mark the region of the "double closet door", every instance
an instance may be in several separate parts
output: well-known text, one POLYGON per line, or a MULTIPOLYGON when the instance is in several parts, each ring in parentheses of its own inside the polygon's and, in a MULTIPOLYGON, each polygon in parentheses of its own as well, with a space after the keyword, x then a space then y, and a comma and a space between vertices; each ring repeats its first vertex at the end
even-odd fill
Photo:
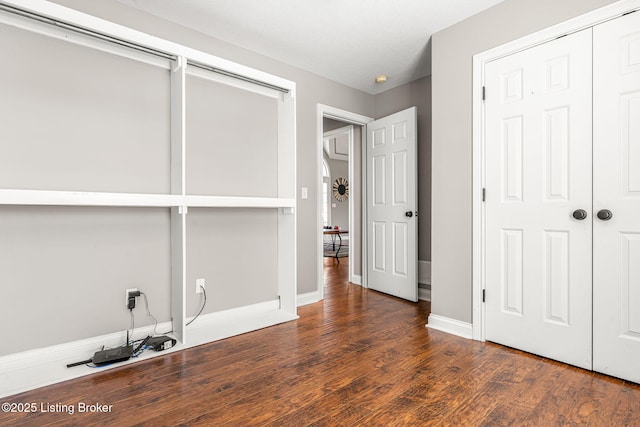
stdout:
POLYGON ((488 63, 485 69, 485 185, 486 189, 484 262, 486 301, 485 332, 488 340, 582 367, 640 383, 640 195, 640 13, 634 13, 488 63))

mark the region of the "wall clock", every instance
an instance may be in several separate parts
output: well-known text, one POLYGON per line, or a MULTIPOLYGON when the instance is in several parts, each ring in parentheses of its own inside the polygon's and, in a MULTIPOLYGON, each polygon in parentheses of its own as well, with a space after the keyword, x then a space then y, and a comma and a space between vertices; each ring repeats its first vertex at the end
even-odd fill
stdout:
POLYGON ((349 197, 348 181, 343 178, 337 178, 333 184, 333 194, 336 199, 341 202, 345 201, 349 197))

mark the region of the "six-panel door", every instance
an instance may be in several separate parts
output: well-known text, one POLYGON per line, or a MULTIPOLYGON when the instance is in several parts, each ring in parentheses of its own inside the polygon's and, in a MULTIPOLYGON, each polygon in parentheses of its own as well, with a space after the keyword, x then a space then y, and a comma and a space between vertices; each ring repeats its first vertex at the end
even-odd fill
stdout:
POLYGON ((594 27, 594 136, 594 232, 593 346, 594 370, 640 383, 640 13, 634 13, 594 27), (605 211, 611 211, 611 218, 606 219, 605 211))
POLYGON ((417 271, 417 161, 416 108, 413 107, 377 120, 367 125, 367 227, 368 231, 367 270, 369 288, 413 301, 418 301, 417 271))
POLYGON ((580 32, 489 63, 485 69, 487 90, 485 155, 487 198, 485 208, 485 239, 486 337, 490 340, 636 382, 640 382, 640 197, 640 13, 621 17, 580 32))
POLYGON ((486 184, 486 336, 489 340, 586 368, 591 369, 591 134, 591 30, 589 29, 489 63, 486 68, 486 142, 485 146, 486 184))

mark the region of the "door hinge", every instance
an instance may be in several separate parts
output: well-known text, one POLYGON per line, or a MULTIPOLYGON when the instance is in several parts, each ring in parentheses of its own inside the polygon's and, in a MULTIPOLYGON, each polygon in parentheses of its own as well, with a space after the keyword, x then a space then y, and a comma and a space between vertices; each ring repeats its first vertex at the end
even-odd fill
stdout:
POLYGON ((486 289, 483 289, 482 292, 482 302, 484 303, 486 300, 486 289))
POLYGON ((483 101, 486 100, 486 88, 484 85, 482 88, 482 99, 483 101))
POLYGON ((482 202, 485 202, 486 200, 486 188, 482 188, 482 202))

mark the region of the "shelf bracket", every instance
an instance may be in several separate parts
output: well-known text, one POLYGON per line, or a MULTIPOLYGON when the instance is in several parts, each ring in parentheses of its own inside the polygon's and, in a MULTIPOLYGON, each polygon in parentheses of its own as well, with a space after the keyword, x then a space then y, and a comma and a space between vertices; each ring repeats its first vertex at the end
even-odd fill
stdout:
POLYGON ((294 90, 290 90, 287 92, 282 93, 282 101, 288 101, 294 98, 295 98, 294 90))
POLYGON ((293 215, 295 212, 295 208, 293 207, 286 207, 282 208, 282 213, 286 215, 293 215))
POLYGON ((184 215, 188 214, 188 207, 186 206, 179 206, 178 209, 178 213, 182 215, 184 215))

